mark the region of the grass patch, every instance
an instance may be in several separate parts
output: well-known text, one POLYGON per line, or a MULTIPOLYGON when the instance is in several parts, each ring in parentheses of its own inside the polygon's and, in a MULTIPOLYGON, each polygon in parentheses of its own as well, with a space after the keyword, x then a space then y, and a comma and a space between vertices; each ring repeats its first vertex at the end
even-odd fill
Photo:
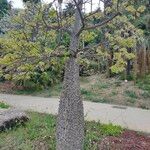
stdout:
POLYGON ((80 82, 83 83, 88 83, 89 82, 87 78, 85 77, 80 77, 80 82))
POLYGON ((128 101, 127 102, 134 104, 136 101, 136 99, 134 98, 130 98, 126 100, 128 101))
POLYGON ((51 94, 51 96, 60 96, 60 95, 62 88, 62 84, 60 83, 61 84, 57 84, 49 89, 49 91, 51 94))
POLYGON ((43 90, 39 90, 32 88, 29 89, 25 88, 27 89, 15 90, 13 92, 14 94, 21 95, 36 95, 37 93, 42 91, 43 90))
POLYGON ((138 97, 134 91, 132 91, 126 90, 125 93, 125 95, 133 99, 137 99, 138 97))
POLYGON ((144 78, 137 81, 137 86, 141 89, 146 91, 150 93, 150 75, 149 75, 144 78))
POLYGON ((36 143, 37 141, 41 140, 42 142, 46 142, 50 150, 51 149, 55 149, 55 132, 56 120, 54 116, 50 115, 41 114, 35 113, 30 113, 31 120, 24 126, 18 127, 20 128, 15 128, 12 130, 11 131, 9 130, 0 134, 0 149, 13 149, 17 150, 19 149, 26 150, 30 150, 35 149, 36 143))
POLYGON ((110 96, 116 96, 118 94, 117 91, 112 91, 110 94, 110 96))
MULTIPOLYGON (((39 149, 43 149, 40 146, 42 144, 47 147, 51 150, 55 150, 56 148, 55 132, 56 130, 56 117, 51 115, 46 114, 30 113, 29 113, 31 120, 27 122, 25 126, 21 126, 18 128, 14 128, 13 130, 9 130, 5 132, 0 133, 0 149, 13 149, 18 150, 20 149, 25 150, 29 150, 36 149, 36 147, 40 147, 39 149)), ((112 124, 108 125, 103 125, 99 123, 95 122, 85 122, 85 137, 84 150, 95 150, 97 149, 97 145, 100 140, 106 136, 110 135, 115 136, 120 134, 123 130, 121 127, 117 126, 113 126, 112 124)))
POLYGON ((3 109, 8 109, 10 106, 7 104, 3 102, 0 102, 0 108, 3 109))
POLYGON ((81 91, 82 96, 83 95, 86 95, 89 96, 94 94, 90 91, 82 88, 81 91))
POLYGON ((81 89, 81 94, 85 100, 91 101, 95 101, 96 100, 98 95, 90 91, 85 89, 81 89))
POLYGON ((118 80, 119 81, 115 81, 114 84, 116 87, 120 87, 122 83, 122 81, 118 80))
POLYGON ((105 137, 110 135, 111 136, 116 136, 120 135, 123 131, 123 129, 119 126, 113 126, 112 124, 104 125, 106 124, 101 124, 97 122, 93 122, 95 121, 91 122, 86 122, 85 125, 85 137, 84 150, 97 150, 97 146, 98 142, 99 142, 105 137))
POLYGON ((120 126, 116 126, 111 124, 105 125, 107 124, 103 124, 102 126, 101 124, 101 132, 103 135, 112 136, 117 136, 121 134, 123 130, 120 126))
POLYGON ((97 102, 104 103, 108 103, 111 101, 108 99, 103 97, 102 99, 100 95, 85 89, 81 89, 81 94, 85 100, 87 100, 92 102, 96 102, 99 103, 97 102))
POLYGON ((48 87, 44 89, 31 89, 33 88, 29 89, 16 90, 12 93, 14 94, 21 95, 27 95, 38 96, 47 97, 56 96, 60 96, 60 95, 62 88, 62 84, 60 83, 55 85, 54 86, 48 87))
POLYGON ((88 90, 82 88, 81 91, 81 96, 82 94, 84 98, 88 100, 92 100, 93 98, 98 96, 98 95, 88 90))
POLYGON ((109 88, 111 86, 109 85, 111 84, 107 83, 98 82, 96 83, 92 86, 92 88, 105 89, 109 88))
POLYGON ((140 95, 143 97, 147 99, 148 98, 150 98, 150 92, 146 91, 145 91, 140 95))

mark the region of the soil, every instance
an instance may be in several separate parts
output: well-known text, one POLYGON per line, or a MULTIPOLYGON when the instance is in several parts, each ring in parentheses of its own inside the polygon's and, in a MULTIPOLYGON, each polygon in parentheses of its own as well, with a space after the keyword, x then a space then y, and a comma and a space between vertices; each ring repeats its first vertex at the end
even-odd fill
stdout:
POLYGON ((124 80, 120 80, 117 78, 106 78, 105 75, 93 75, 95 76, 85 77, 87 81, 88 82, 82 83, 81 81, 81 88, 82 88, 91 92, 94 94, 95 94, 102 99, 104 99, 104 103, 108 103, 113 104, 122 105, 136 107, 146 109, 150 109, 150 97, 143 97, 144 93, 148 93, 148 91, 145 91, 139 88, 134 82, 135 81, 129 81, 125 82, 124 80))
POLYGON ((3 93, 11 93, 9 94, 13 93, 14 90, 21 90, 24 88, 21 86, 17 86, 13 83, 8 81, 6 82, 1 82, 0 85, 0 92, 3 93))

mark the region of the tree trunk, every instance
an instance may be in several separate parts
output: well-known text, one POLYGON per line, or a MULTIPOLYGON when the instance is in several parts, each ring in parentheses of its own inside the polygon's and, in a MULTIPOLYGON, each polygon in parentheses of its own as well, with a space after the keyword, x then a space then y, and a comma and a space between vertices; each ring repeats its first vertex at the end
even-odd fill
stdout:
POLYGON ((74 57, 70 58, 66 64, 65 74, 63 91, 61 96, 59 108, 59 112, 57 126, 57 150, 81 150, 83 149, 84 129, 84 122, 83 105, 80 94, 79 74, 79 67, 76 62, 76 58, 72 58, 74 57))
POLYGON ((133 74, 134 76, 133 75, 134 79, 134 84, 136 84, 138 73, 138 52, 136 52, 134 61, 133 70, 133 74))
POLYGON ((108 78, 112 77, 112 73, 111 68, 113 64, 113 60, 114 56, 113 50, 109 50, 112 52, 110 52, 110 56, 107 60, 106 73, 106 77, 108 78))
POLYGON ((148 67, 146 63, 146 54, 147 56, 146 48, 143 44, 142 46, 139 46, 138 59, 138 66, 139 72, 138 76, 140 77, 144 77, 146 75, 147 67, 148 67))
POLYGON ((147 52, 147 73, 150 74, 150 51, 148 49, 147 52))
POLYGON ((131 74, 131 60, 127 60, 126 75, 128 78, 131 74))
MULTIPOLYGON (((126 73, 126 77, 128 78, 131 74, 131 60, 127 60, 126 73)), ((132 49, 130 47, 128 50, 128 53, 131 53, 132 51, 132 49)))
POLYGON ((107 7, 111 7, 112 5, 112 0, 104 0, 104 11, 105 11, 107 7))
POLYGON ((142 49, 143 53, 142 66, 142 76, 143 78, 146 74, 147 69, 146 60, 147 51, 146 53, 146 47, 143 43, 142 49))
MULTIPOLYGON (((106 77, 109 78, 113 75, 112 74, 110 67, 112 67, 113 59, 113 51, 114 50, 110 49, 110 44, 108 40, 105 35, 105 34, 109 32, 110 29, 108 27, 107 29, 103 29, 104 39, 103 44, 104 42, 104 47, 108 52, 110 55, 110 56, 107 61, 106 70, 106 77)), ((108 16, 111 14, 106 14, 106 10, 108 7, 112 7, 112 0, 104 0, 104 13, 107 17, 108 16)))
MULTIPOLYGON (((70 52, 72 55, 67 62, 65 68, 65 72, 63 90, 60 100, 59 110, 58 114, 57 125, 56 139, 57 139, 56 149, 59 150, 81 150, 83 149, 84 139, 84 118, 83 103, 81 99, 80 89, 79 78, 79 66, 78 66, 76 58, 77 52, 79 45, 79 36, 78 34, 81 28, 81 20, 79 12, 77 8, 76 9, 75 18, 75 22, 73 27, 72 28, 70 44, 70 52)), ((82 8, 83 0, 78 0, 79 7, 80 11, 82 8)))

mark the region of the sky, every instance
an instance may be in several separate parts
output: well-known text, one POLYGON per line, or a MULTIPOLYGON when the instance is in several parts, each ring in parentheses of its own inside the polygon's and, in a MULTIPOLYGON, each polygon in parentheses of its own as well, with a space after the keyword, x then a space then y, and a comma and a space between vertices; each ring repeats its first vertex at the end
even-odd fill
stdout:
MULTIPOLYGON (((22 0, 11 0, 7 0, 10 2, 11 1, 12 3, 13 8, 24 8, 22 0)), ((98 0, 93 0, 93 10, 97 8, 98 6, 98 0)), ((86 4, 86 10, 87 12, 90 11, 90 4, 86 4)), ((53 0, 41 0, 45 3, 48 3, 52 1, 53 0)), ((101 8, 103 8, 103 3, 101 3, 101 8)))

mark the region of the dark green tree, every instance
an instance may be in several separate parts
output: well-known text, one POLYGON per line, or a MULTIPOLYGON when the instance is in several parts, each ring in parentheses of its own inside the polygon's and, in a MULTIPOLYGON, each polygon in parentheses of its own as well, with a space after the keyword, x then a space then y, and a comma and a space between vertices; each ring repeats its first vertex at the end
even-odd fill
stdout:
POLYGON ((4 15, 5 14, 6 14, 9 8, 9 2, 8 4, 7 0, 0 0, 0 20, 4 15))
POLYGON ((72 16, 73 15, 75 11, 75 7, 74 4, 70 3, 69 3, 65 6, 67 7, 63 10, 63 14, 66 18, 68 16, 72 16))
MULTIPOLYGON (((5 14, 6 14, 10 7, 9 2, 8 4, 7 0, 0 0, 0 19, 2 19, 5 14)), ((0 34, 3 33, 1 27, 0 29, 0 34)))

